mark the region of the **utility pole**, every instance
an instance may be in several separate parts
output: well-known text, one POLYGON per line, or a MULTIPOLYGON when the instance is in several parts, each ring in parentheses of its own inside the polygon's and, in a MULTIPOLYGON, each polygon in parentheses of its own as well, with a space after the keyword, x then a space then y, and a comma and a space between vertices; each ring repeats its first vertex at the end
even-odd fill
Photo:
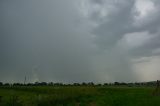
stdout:
POLYGON ((157 81, 157 89, 158 89, 160 85, 160 81, 158 79, 157 81))
POLYGON ((25 75, 24 82, 24 86, 26 83, 26 77, 25 75))

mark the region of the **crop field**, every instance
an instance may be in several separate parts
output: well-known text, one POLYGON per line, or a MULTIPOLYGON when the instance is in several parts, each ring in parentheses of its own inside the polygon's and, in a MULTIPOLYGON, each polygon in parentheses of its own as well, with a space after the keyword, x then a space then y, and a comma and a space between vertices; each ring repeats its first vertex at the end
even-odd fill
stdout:
POLYGON ((155 88, 151 87, 110 87, 86 86, 62 86, 58 87, 48 86, 22 86, 6 87, 2 86, 4 87, 0 87, 0 106, 160 106, 160 96, 156 96, 152 95, 152 91, 153 92, 155 88))

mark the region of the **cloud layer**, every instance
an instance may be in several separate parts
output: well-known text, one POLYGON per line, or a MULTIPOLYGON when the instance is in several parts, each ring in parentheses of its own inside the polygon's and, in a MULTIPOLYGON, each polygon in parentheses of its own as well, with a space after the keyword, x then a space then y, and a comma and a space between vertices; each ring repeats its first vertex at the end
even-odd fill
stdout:
POLYGON ((120 0, 122 1, 114 0, 84 0, 78 1, 72 0, 64 1, 60 0, 48 1, 30 1, 8 1, 2 0, 0 4, 0 15, 1 13, 0 22, 2 23, 0 26, 1 29, 0 34, 0 51, 1 49, 0 58, 0 81, 9 82, 22 81, 26 75, 29 82, 40 81, 66 82, 66 83, 87 81, 100 82, 127 81, 127 82, 155 80, 159 78, 159 74, 160 50, 160 19, 159 11, 160 9, 160 2, 157 0, 120 0))

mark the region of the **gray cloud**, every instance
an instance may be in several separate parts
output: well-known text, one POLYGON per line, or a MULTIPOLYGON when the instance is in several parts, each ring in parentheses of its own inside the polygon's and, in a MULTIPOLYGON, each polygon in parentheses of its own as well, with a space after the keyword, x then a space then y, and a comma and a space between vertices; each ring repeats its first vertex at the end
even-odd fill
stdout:
POLYGON ((37 2, 33 1, 16 1, 12 2, 6 2, 2 4, 3 8, 2 12, 5 18, 3 19, 2 34, 1 34, 4 39, 2 50, 6 53, 1 55, 3 64, 1 71, 1 79, 6 79, 4 78, 13 76, 16 80, 20 80, 22 78, 17 78, 19 75, 23 77, 27 74, 28 77, 32 77, 32 72, 34 67, 37 67, 37 70, 33 72, 42 81, 48 80, 71 81, 88 80, 90 76, 89 76, 88 72, 91 70, 88 61, 90 49, 89 51, 89 41, 86 35, 80 35, 85 32, 80 33, 75 27, 77 23, 75 22, 79 19, 78 15, 74 9, 72 2, 58 1, 46 1, 48 2, 41 1, 37 2))
MULTIPOLYGON (((98 48, 102 48, 99 50, 102 50, 105 54, 105 55, 101 57, 106 61, 100 61, 103 59, 99 58, 95 60, 101 59, 99 60, 97 64, 101 64, 102 70, 108 74, 101 75, 108 75, 112 77, 112 78, 115 77, 115 80, 126 80, 124 81, 130 80, 134 80, 138 79, 134 72, 132 68, 132 63, 129 62, 133 59, 144 57, 151 57, 156 55, 160 55, 157 53, 153 53, 154 50, 159 48, 159 27, 159 15, 157 15, 159 11, 159 2, 155 3, 155 1, 151 1, 154 5, 155 10, 152 11, 151 15, 145 16, 143 19, 139 20, 135 20, 135 16, 140 15, 139 11, 137 10, 136 9, 136 4, 138 0, 134 0, 110 1, 111 0, 101 2, 93 1, 91 0, 91 4, 94 3, 98 5, 100 5, 100 7, 111 5, 112 11, 106 9, 106 13, 108 13, 106 16, 95 19, 95 15, 100 17, 99 13, 104 9, 100 9, 97 13, 97 11, 93 12, 92 11, 93 15, 91 14, 89 18, 94 21, 98 19, 102 20, 102 24, 99 20, 98 22, 98 26, 93 29, 92 32, 95 36, 94 42, 97 44, 98 48), (131 36, 129 36, 129 41, 126 41, 129 43, 124 43, 123 39, 125 38, 125 35, 130 34, 134 34, 135 32, 135 35, 131 36), (137 43, 141 43, 142 44, 138 46, 133 48, 128 45, 137 45, 137 43), (136 21, 142 25, 139 26, 135 25, 136 21), (119 46, 119 41, 123 44, 125 44, 123 46, 119 46), (143 32, 147 32, 146 31, 148 32, 143 36, 143 32), (145 20, 144 22, 142 21, 145 20), (140 42, 145 42, 143 43, 140 42)), ((145 11, 143 6, 142 7, 142 12, 145 11)), ((149 4, 145 4, 143 5, 147 5, 149 4)), ((149 2, 150 4, 150 1, 146 1, 149 2)), ((145 0, 143 1, 146 2, 145 0)), ((146 7, 149 8, 151 7, 146 7)))
MULTIPOLYGON (((106 22, 100 23, 100 25, 93 30, 93 34, 96 35, 95 39, 95 43, 101 48, 105 49, 112 48, 116 45, 119 40, 123 39, 124 35, 131 33, 139 32, 139 33, 147 31, 149 34, 149 36, 153 36, 151 38, 146 44, 139 47, 135 49, 131 50, 130 54, 134 55, 138 55, 139 54, 141 56, 146 55, 152 52, 153 49, 159 48, 159 30, 160 26, 159 19, 160 16, 158 15, 157 14, 159 11, 159 5, 158 1, 152 1, 155 5, 155 10, 157 10, 155 13, 155 14, 150 14, 153 16, 149 16, 143 19, 146 20, 148 19, 146 18, 154 18, 149 22, 140 23, 143 25, 139 26, 135 26, 134 24, 135 22, 134 17, 136 16, 135 9, 135 5, 136 1, 134 0, 129 0, 131 1, 126 0, 118 1, 112 1, 108 0, 110 1, 104 1, 100 3, 100 2, 97 3, 97 1, 93 3, 95 3, 100 4, 102 7, 104 3, 105 2, 109 3, 108 2, 113 4, 115 10, 118 10, 115 12, 110 12, 108 16, 104 17, 106 20, 106 22)), ((92 16, 91 14, 91 18, 92 20, 92 16)), ((90 1, 93 2, 92 0, 90 1)), ((152 55, 151 53, 150 55, 152 55)), ((106 11, 107 13, 107 10, 106 11)))
MULTIPOLYGON (((134 72, 132 60, 135 59, 145 57, 159 56, 158 49, 160 47, 159 38, 160 40, 159 31, 160 26, 159 21, 159 15, 156 14, 159 12, 159 2, 155 0, 143 5, 152 5, 154 2, 154 7, 151 15, 147 14, 145 17, 140 17, 140 12, 136 8, 137 0, 124 0, 120 1, 116 0, 87 0, 77 1, 71 0, 67 1, 61 0, 49 1, 18 1, 20 0, 12 1, 6 1, 2 0, 0 4, 0 13, 2 17, 0 17, 0 50, 3 52, 0 52, 0 80, 7 82, 22 81, 25 75, 28 77, 28 81, 52 81, 73 82, 92 81, 96 82, 123 81, 136 81, 138 77, 134 72), (135 18, 136 16, 141 18, 135 18)), ((145 11, 145 7, 139 10, 145 11)), ((145 80, 147 80, 145 76, 145 80)))
POLYGON ((106 48, 112 46, 110 45, 114 46, 118 40, 122 38, 123 35, 131 30, 132 30, 132 24, 131 26, 132 18, 131 13, 134 3, 133 1, 126 1, 126 3, 122 3, 120 2, 116 3, 112 3, 113 7, 114 10, 115 8, 115 12, 111 13, 109 13, 109 15, 105 17, 107 21, 101 24, 100 25, 100 26, 94 29, 93 32, 96 35, 98 35, 95 39, 95 42, 99 45, 101 46, 99 47, 106 48))

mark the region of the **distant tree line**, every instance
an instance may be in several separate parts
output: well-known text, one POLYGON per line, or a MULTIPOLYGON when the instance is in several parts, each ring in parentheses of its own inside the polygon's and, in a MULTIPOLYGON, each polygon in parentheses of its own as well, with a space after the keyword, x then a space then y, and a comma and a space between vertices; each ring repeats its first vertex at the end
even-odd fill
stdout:
POLYGON ((137 86, 156 86, 156 81, 151 81, 153 82, 141 82, 129 83, 121 82, 107 83, 99 84, 101 83, 97 84, 96 82, 96 84, 92 82, 86 82, 78 83, 66 84, 62 83, 58 83, 48 82, 50 83, 45 82, 41 82, 29 83, 25 84, 21 83, 4 83, 0 82, 0 86, 130 86, 128 87, 137 86))

